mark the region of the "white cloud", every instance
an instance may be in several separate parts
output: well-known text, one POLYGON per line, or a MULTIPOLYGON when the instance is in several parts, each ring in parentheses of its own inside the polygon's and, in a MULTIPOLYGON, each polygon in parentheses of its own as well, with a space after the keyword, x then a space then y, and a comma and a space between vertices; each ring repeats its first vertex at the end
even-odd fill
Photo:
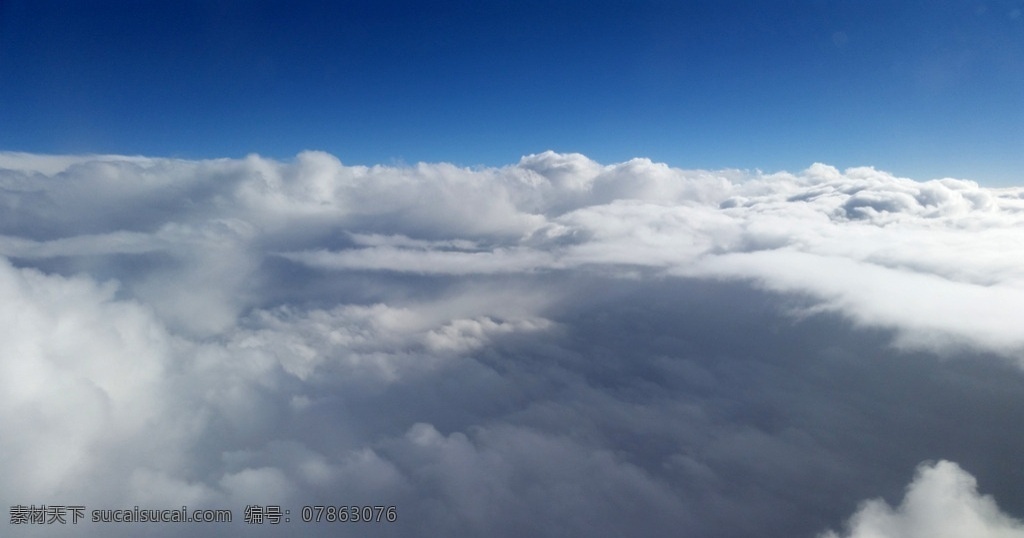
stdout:
MULTIPOLYGON (((137 449, 151 450, 148 457, 154 463, 173 461, 184 423, 169 405, 166 378, 176 342, 145 307, 136 303, 113 301, 114 285, 98 285, 84 278, 69 279, 44 275, 30 269, 18 270, 3 262, 0 266, 0 341, 0 364, 4 403, 0 417, 5 431, 12 433, 4 441, 3 472, 11 490, 30 496, 53 493, 66 486, 85 492, 96 471, 115 463, 106 457, 120 452, 118 445, 126 443, 137 449), (152 428, 156 420, 163 424, 159 429, 152 428)), ((137 465, 145 459, 138 453, 127 460, 137 465)))
POLYGON ((36 241, 14 237, 0 237, 0 256, 32 259, 35 258, 47 258, 61 256, 89 256, 126 253, 142 253, 161 250, 162 246, 151 235, 129 232, 115 232, 107 234, 85 235, 46 241, 36 241))
POLYGON ((810 311, 832 311, 841 313, 864 325, 899 330, 898 344, 940 352, 950 344, 967 344, 1013 356, 1024 347, 1024 336, 1017 329, 1015 314, 1024 303, 1024 287, 1014 284, 987 286, 950 280, 933 274, 890 268, 840 257, 821 256, 786 249, 714 256, 684 270, 680 274, 757 279, 766 288, 777 291, 810 294, 822 302, 810 311))
POLYGON ((921 465, 900 506, 893 508, 880 499, 865 502, 848 523, 849 531, 840 535, 833 531, 822 535, 823 538, 838 538, 842 536, 850 538, 1011 538, 1024 536, 1024 523, 1001 512, 992 498, 978 493, 976 479, 953 462, 941 461, 931 465, 921 465))
MULTIPOLYGON (((95 505, 310 503, 314 498, 399 503, 407 520, 379 534, 600 535, 687 533, 708 536, 807 534, 835 524, 853 502, 936 450, 971 467, 998 459, 996 447, 1019 447, 1017 404, 1024 372, 982 357, 990 353, 1018 361, 1024 342, 1016 320, 1024 309, 1024 189, 989 189, 956 178, 917 182, 866 167, 841 170, 817 163, 801 173, 679 170, 643 158, 605 166, 578 154, 540 153, 503 168, 349 166, 323 152, 304 152, 288 163, 261 158, 191 161, 134 157, 0 155, 0 467, 6 504, 51 502, 58 498, 95 505)), ((876 529, 926 529, 929 520, 1015 529, 952 463, 924 469, 897 510, 870 503, 851 523, 851 537, 876 529)))
POLYGON ((42 155, 20 152, 0 152, 0 169, 28 173, 36 173, 48 176, 52 176, 60 173, 77 164, 96 162, 122 162, 129 161, 141 163, 145 163, 152 160, 142 157, 134 157, 115 155, 42 155))
POLYGON ((370 247, 336 252, 321 250, 281 254, 285 258, 319 268, 342 270, 380 270, 415 273, 457 275, 505 273, 518 273, 555 267, 556 263, 552 256, 546 253, 524 248, 498 249, 474 252, 383 247, 370 247))
POLYGON ((442 301, 410 307, 393 307, 383 304, 366 306, 346 305, 328 311, 318 310, 299 312, 287 307, 257 312, 242 322, 245 328, 231 333, 225 351, 234 356, 249 356, 263 370, 276 366, 304 381, 313 382, 314 373, 321 377, 330 373, 349 386, 394 381, 404 374, 436 368, 453 354, 465 353, 486 345, 494 335, 537 332, 551 328, 551 322, 542 318, 519 318, 496 320, 485 315, 474 318, 448 317, 465 308, 442 301))
MULTIPOLYGON (((314 267, 341 270, 374 270, 453 275, 516 273, 589 267, 646 267, 674 274, 718 278, 751 278, 771 289, 817 296, 824 309, 839 312, 866 324, 898 330, 902 345, 923 345, 944 339, 979 346, 1001 353, 1015 354, 1022 342, 1009 313, 1024 306, 1020 292, 1024 277, 1019 261, 1024 251, 1016 230, 1024 221, 1024 200, 1019 189, 983 189, 973 182, 949 179, 920 183, 868 168, 853 168, 843 172, 818 163, 800 175, 783 174, 738 176, 737 171, 719 174, 675 170, 642 160, 602 167, 580 156, 548 153, 526 157, 517 168, 479 172, 482 181, 520 170, 541 175, 547 182, 533 183, 534 196, 510 195, 547 214, 544 224, 517 240, 455 246, 451 241, 474 236, 471 230, 443 241, 389 241, 355 249, 292 251, 285 257, 314 267), (536 203, 537 196, 558 200, 561 192, 572 196, 572 202, 536 203)), ((506 186, 520 193, 524 185, 510 181, 506 186)))

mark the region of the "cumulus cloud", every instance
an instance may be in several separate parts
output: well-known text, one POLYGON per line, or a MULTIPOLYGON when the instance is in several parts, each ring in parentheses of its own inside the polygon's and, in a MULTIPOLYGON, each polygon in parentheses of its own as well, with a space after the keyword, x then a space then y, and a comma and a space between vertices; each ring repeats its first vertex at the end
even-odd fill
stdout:
MULTIPOLYGON (((692 172, 675 170, 639 159, 612 166, 599 166, 582 156, 547 153, 525 157, 517 167, 479 173, 481 180, 501 178, 507 193, 500 198, 521 201, 523 214, 536 218, 534 226, 523 228, 521 236, 455 247, 443 242, 389 243, 353 248, 282 252, 288 259, 319 268, 379 270, 456 275, 576 269, 584 267, 649 268, 670 274, 718 278, 748 278, 772 289, 810 294, 819 299, 821 308, 836 310, 865 323, 882 325, 900 332, 902 345, 926 345, 938 336, 1010 354, 1019 352, 1022 342, 1009 313, 1020 306, 1024 276, 1017 261, 1022 253, 1015 233, 1024 218, 1024 200, 1020 189, 985 189, 970 181, 943 179, 921 183, 868 168, 854 168, 843 172, 818 163, 799 175, 692 172), (545 204, 535 201, 544 195, 558 203, 545 204)), ((468 226, 457 237, 480 238, 468 226)))
MULTIPOLYGON (((857 501, 877 495, 892 499, 903 485, 896 480, 923 461, 950 460, 922 468, 900 506, 871 501, 849 521, 849 536, 910 535, 941 527, 1018 532, 952 460, 974 470, 1010 513, 1024 513, 1018 476, 1024 341, 1015 319, 1024 306, 1023 188, 990 189, 960 178, 916 181, 866 167, 843 170, 817 163, 800 173, 682 170, 641 158, 606 166, 579 154, 539 153, 506 167, 467 169, 449 165, 349 166, 327 153, 306 151, 287 163, 259 157, 197 161, 137 157, 0 154, 0 397, 2 501, 5 505, 63 503, 102 508, 143 505, 242 509, 248 503, 281 503, 296 518, 303 505, 367 503, 398 506, 399 522, 368 527, 304 526, 302 535, 620 535, 806 536, 839 526, 857 501)), ((189 530, 190 534, 284 533, 283 529, 235 525, 189 530)), ((82 526, 83 535, 134 535, 137 528, 82 526)), ((170 525, 151 532, 172 535, 182 530, 170 525)), ((33 530, 12 524, 15 536, 33 530)))
POLYGON ((821 536, 825 538, 838 538, 843 535, 852 538, 914 538, 918 537, 979 538, 996 537, 1007 538, 1024 536, 1024 523, 1001 512, 992 498, 978 493, 976 479, 953 462, 941 461, 932 465, 923 465, 912 483, 908 486, 906 494, 900 505, 894 509, 882 500, 867 501, 849 521, 849 532, 841 535, 831 531, 821 536))

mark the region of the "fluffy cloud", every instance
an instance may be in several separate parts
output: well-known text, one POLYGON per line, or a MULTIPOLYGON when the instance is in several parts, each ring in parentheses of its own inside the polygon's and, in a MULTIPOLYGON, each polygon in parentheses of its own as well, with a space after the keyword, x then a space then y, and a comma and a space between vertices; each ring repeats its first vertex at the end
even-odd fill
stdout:
MULTIPOLYGON (((1007 538, 1024 536, 1024 523, 1001 512, 991 497, 978 494, 976 479, 952 462, 941 461, 933 465, 923 465, 908 489, 902 502, 895 510, 882 500, 867 501, 850 520, 848 534, 842 535, 851 538, 915 538, 919 537, 978 538, 996 537, 1007 538)), ((840 538, 839 534, 829 531, 822 538, 840 538)))
MULTIPOLYGON (((991 487, 1008 513, 1024 513, 1019 487, 1019 396, 1024 387, 1017 313, 1024 308, 1023 188, 989 189, 962 179, 915 181, 870 168, 837 169, 817 163, 801 173, 680 170, 642 159, 604 166, 578 154, 540 153, 503 168, 348 166, 326 153, 306 152, 287 163, 261 158, 191 161, 137 157, 0 154, 0 410, 3 504, 232 508, 237 520, 248 503, 280 503, 297 514, 303 504, 387 504, 399 507, 399 523, 366 527, 305 525, 302 534, 662 535, 811 535, 837 526, 861 498, 898 495, 898 479, 923 460, 957 460, 991 487)), ((953 463, 922 468, 898 509, 871 501, 850 521, 850 536, 914 535, 943 524, 1018 532, 953 463)), ((189 534, 282 533, 281 529, 236 524, 191 529, 189 534)), ((83 535, 132 535, 138 528, 87 525, 83 535)), ((173 524, 152 533, 181 533, 173 524)), ((12 525, 15 536, 33 530, 12 525)))

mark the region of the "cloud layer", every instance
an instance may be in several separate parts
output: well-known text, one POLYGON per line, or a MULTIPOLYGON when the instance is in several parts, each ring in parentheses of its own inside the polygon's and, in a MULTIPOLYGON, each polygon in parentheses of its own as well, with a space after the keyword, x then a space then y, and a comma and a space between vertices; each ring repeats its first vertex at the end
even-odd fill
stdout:
MULTIPOLYGON (((1019 483, 1024 343, 1015 315, 1024 310, 1024 188, 992 189, 950 178, 919 182, 869 168, 838 169, 817 163, 801 173, 679 170, 643 159, 605 166, 577 154, 538 153, 504 168, 347 166, 331 155, 308 151, 285 163, 257 157, 204 161, 142 158, 0 154, 0 399, 2 501, 6 504, 231 508, 238 520, 246 503, 279 504, 292 509, 292 528, 231 524, 229 533, 336 535, 589 535, 814 536, 849 519, 847 536, 922 536, 937 528, 1019 533, 1019 526, 973 489, 976 475, 1010 513, 1024 513, 1019 483), (383 504, 398 506, 401 519, 391 525, 335 526, 296 522, 302 505, 383 504), (897 496, 909 471, 925 460, 943 462, 922 468, 898 509, 866 498, 897 496)), ((89 524, 70 530, 88 535, 134 535, 138 527, 89 524)), ((146 529, 158 535, 183 532, 169 524, 146 529)), ((214 524, 188 533, 224 535, 214 524)), ((16 536, 43 531, 11 525, 16 536)))

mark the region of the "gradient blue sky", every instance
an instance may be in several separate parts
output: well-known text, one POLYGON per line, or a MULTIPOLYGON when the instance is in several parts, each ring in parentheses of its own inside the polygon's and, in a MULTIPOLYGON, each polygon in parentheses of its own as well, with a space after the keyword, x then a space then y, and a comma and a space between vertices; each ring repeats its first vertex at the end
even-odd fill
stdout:
POLYGON ((445 161, 467 166, 513 164, 524 154, 546 151, 579 152, 606 164, 640 156, 685 168, 802 169, 816 161, 842 167, 870 165, 916 179, 950 176, 974 179, 988 185, 1019 184, 1024 166, 1024 1, 547 2, 96 2, 3 0, 0 4, 0 151, 114 153, 195 158, 236 157, 251 153, 286 159, 307 148, 329 151, 348 164, 445 161))

